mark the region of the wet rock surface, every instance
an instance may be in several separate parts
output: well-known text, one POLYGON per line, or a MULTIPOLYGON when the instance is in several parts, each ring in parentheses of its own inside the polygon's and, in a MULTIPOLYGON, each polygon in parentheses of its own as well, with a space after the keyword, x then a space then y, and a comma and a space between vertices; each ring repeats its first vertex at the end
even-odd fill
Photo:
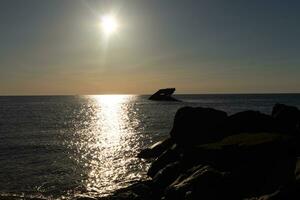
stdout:
POLYGON ((174 145, 174 141, 170 138, 167 138, 167 139, 160 141, 156 143, 150 147, 143 150, 136 156, 140 158, 144 158, 146 159, 159 157, 159 156, 173 145, 174 145))

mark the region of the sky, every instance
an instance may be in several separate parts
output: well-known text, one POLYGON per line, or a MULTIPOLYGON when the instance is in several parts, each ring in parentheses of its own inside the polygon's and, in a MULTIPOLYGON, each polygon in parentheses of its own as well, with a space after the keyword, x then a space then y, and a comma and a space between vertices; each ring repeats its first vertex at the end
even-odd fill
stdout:
POLYGON ((175 87, 177 93, 287 93, 300 92, 300 25, 300 0, 253 0, 249 1, 237 0, 119 0, 8 0, 0 0, 0 95, 36 95, 103 94, 150 94, 160 88, 175 87), (101 28, 101 17, 112 13, 118 21, 118 31, 106 38, 101 28))

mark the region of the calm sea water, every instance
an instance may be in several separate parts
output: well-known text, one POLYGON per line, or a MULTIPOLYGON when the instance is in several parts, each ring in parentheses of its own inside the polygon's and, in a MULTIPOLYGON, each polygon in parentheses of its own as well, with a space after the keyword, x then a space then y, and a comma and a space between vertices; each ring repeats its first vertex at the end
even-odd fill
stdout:
POLYGON ((152 144, 167 136, 172 126, 173 118, 177 109, 183 106, 199 106, 212 107, 232 113, 249 109, 259 110, 265 113, 270 113, 273 105, 277 102, 293 105, 300 107, 300 94, 273 94, 265 95, 177 95, 184 102, 155 102, 147 100, 148 96, 116 95, 84 96, 52 96, 0 97, 0 197, 11 196, 21 197, 68 198, 82 195, 97 196, 105 195, 118 188, 124 187, 135 181, 145 177, 145 173, 150 163, 136 158, 136 154, 143 148, 152 144))

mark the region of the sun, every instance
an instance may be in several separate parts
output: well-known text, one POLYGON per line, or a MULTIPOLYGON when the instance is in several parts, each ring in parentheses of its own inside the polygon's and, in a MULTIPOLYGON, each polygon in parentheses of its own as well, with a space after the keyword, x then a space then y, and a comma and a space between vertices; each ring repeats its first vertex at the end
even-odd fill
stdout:
POLYGON ((116 32, 118 28, 118 26, 119 26, 116 18, 112 15, 106 15, 101 18, 101 26, 102 30, 106 35, 110 35, 116 32))

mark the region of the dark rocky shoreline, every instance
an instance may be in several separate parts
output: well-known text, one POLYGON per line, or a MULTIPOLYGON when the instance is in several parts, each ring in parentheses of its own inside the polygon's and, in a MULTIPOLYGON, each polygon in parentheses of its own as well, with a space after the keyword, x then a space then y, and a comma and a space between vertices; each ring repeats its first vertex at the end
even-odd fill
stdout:
POLYGON ((241 199, 256 200, 300 199, 300 153, 300 111, 296 107, 280 104, 276 104, 273 108, 272 114, 268 115, 255 111, 245 111, 229 116, 225 112, 209 108, 200 108, 184 107, 178 110, 175 117, 173 127, 170 133, 170 137, 142 151, 138 156, 142 159, 153 159, 152 163, 148 171, 149 181, 141 181, 126 188, 115 191, 110 197, 99 198, 105 200, 115 199, 154 200, 158 199, 173 200, 183 200, 204 199, 209 200, 220 199, 243 200, 241 199))

